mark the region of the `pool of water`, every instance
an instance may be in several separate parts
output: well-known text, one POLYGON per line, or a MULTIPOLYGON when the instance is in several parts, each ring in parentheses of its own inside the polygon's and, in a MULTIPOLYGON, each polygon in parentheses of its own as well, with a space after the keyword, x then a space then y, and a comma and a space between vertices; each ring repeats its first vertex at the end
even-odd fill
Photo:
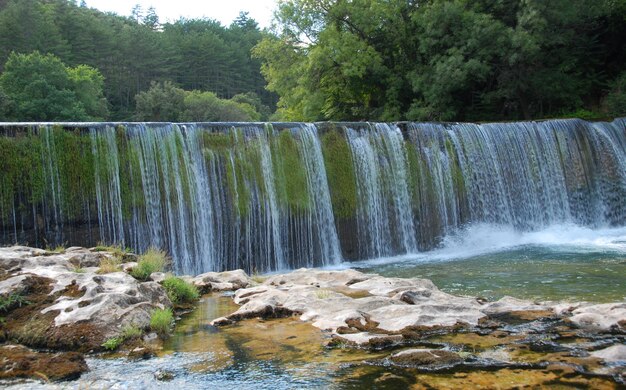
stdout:
POLYGON ((490 299, 497 299, 507 295, 523 298, 546 300, 567 300, 599 302, 620 301, 626 299, 626 228, 604 229, 594 230, 571 225, 554 226, 537 232, 521 233, 500 226, 480 225, 471 227, 446 239, 440 249, 429 252, 343 264, 339 268, 349 267, 386 276, 428 278, 446 292, 463 295, 480 296, 490 299))

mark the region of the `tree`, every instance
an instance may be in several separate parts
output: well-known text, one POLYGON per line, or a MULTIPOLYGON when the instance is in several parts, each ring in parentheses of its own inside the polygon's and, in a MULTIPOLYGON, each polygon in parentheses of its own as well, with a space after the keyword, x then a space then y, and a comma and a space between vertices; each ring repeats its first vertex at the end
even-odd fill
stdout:
POLYGON ((606 99, 606 104, 609 115, 616 117, 626 116, 626 72, 623 72, 615 81, 613 87, 611 91, 608 95, 606 99))
POLYGON ((102 77, 98 71, 85 65, 74 69, 66 67, 58 58, 51 54, 43 55, 38 52, 34 52, 30 54, 11 54, 0 77, 0 86, 11 103, 11 107, 7 115, 10 120, 23 121, 74 121, 97 120, 105 119, 106 111, 106 103, 103 99, 102 86, 102 77))
POLYGON ((155 121, 176 122, 180 120, 184 107, 185 91, 176 87, 171 81, 166 81, 162 83, 158 82, 152 82, 150 89, 147 91, 138 93, 135 98, 136 102, 136 111, 135 118, 140 121, 155 121))

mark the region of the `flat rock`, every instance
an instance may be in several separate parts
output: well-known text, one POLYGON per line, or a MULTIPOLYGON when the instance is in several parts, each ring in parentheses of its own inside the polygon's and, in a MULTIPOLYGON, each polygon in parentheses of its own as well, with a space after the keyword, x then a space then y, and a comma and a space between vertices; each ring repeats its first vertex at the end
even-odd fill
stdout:
POLYGON ((582 328, 594 330, 600 330, 604 331, 613 330, 619 330, 624 331, 626 328, 626 302, 612 303, 582 306, 572 311, 572 315, 569 319, 572 323, 582 328))
POLYGON ((207 293, 211 291, 231 291, 236 290, 250 286, 252 282, 251 278, 242 270, 238 269, 239 270, 220 272, 210 272, 201 274, 194 277, 188 277, 184 279, 189 282, 195 285, 199 289, 201 293, 207 293))
POLYGON ((626 363, 626 345, 622 344, 618 344, 604 349, 592 352, 591 355, 598 358, 605 360, 607 362, 619 362, 626 363))
POLYGON ((464 360, 458 353, 446 350, 428 349, 408 349, 389 356, 389 360, 395 364, 405 366, 412 366, 416 367, 423 366, 430 366, 434 365, 441 366, 446 365, 444 366, 454 365, 464 360))

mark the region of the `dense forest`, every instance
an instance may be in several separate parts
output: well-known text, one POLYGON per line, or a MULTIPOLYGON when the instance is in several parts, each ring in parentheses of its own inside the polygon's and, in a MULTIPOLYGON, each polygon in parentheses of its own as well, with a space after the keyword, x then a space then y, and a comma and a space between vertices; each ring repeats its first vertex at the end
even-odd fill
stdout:
POLYGON ((626 0, 350 0, 280 0, 273 30, 263 30, 243 12, 229 27, 209 19, 180 20, 162 24, 153 9, 134 8, 130 18, 102 12, 68 0, 0 0, 0 120, 14 121, 41 120, 251 121, 264 120, 382 120, 484 121, 576 116, 591 119, 626 115, 626 0))

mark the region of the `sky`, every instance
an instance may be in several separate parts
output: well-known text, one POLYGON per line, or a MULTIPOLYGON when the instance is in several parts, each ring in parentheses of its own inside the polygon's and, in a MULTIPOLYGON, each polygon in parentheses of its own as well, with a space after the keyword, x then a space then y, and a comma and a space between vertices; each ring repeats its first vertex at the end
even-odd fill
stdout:
POLYGON ((144 11, 153 5, 161 22, 175 21, 181 17, 190 18, 209 18, 217 20, 227 27, 237 17, 240 11, 248 11, 250 17, 256 20, 261 28, 270 27, 272 14, 276 6, 276 0, 130 0, 86 0, 86 6, 104 11, 110 11, 122 16, 129 16, 134 5, 139 3, 144 11))

